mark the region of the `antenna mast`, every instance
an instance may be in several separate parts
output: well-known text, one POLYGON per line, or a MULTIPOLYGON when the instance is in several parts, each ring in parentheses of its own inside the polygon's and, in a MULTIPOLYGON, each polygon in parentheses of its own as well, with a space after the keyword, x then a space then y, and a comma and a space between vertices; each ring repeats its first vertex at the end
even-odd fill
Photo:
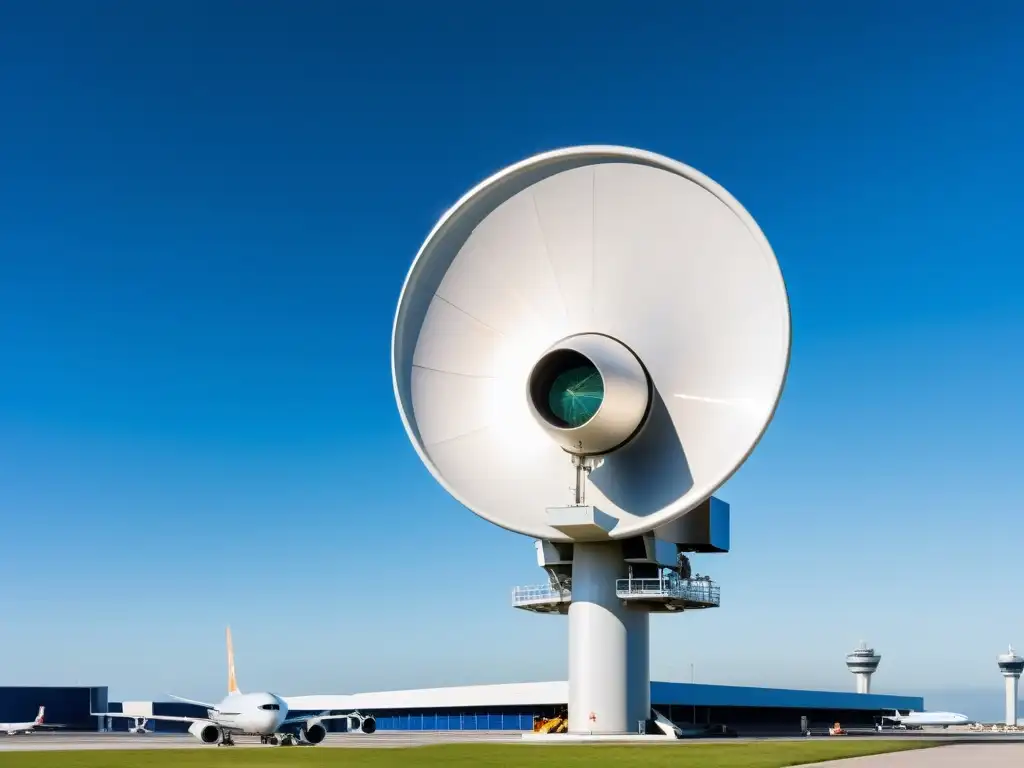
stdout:
MULTIPOLYGON (((573 453, 572 456, 572 463, 575 469, 575 474, 576 478, 574 490, 575 496, 574 506, 585 506, 586 490, 586 484, 591 472, 603 463, 603 457, 596 457, 573 453)), ((582 451, 582 442, 578 446, 582 451)))

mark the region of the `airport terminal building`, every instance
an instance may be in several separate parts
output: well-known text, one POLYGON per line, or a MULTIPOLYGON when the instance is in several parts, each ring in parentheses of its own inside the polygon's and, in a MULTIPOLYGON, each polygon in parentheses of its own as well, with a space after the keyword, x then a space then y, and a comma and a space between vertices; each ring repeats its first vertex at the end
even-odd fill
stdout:
MULTIPOLYGON (((568 682, 548 682, 457 687, 351 694, 284 697, 291 713, 356 710, 375 717, 378 731, 461 731, 518 732, 532 730, 534 717, 554 717, 565 710, 568 700, 568 682)), ((825 726, 837 721, 846 726, 871 726, 882 710, 923 711, 923 697, 660 682, 651 682, 652 707, 684 729, 722 723, 743 734, 799 732, 804 716, 812 726, 825 726)), ((39 706, 46 706, 46 721, 76 730, 126 730, 134 724, 129 718, 91 718, 89 712, 103 711, 124 712, 144 719, 149 715, 206 716, 204 708, 180 702, 109 702, 107 687, 0 687, 0 721, 31 720, 39 706)), ((188 724, 149 720, 146 729, 159 732, 185 732, 188 724)), ((347 720, 328 721, 331 730, 343 731, 347 720)))
MULTIPOLYGON (((290 711, 303 712, 358 710, 364 714, 374 714, 378 730, 426 731, 445 730, 531 731, 534 717, 553 717, 565 711, 569 697, 567 681, 489 685, 326 696, 285 697, 290 711)), ((817 726, 839 722, 853 726, 872 726, 882 710, 921 711, 924 707, 923 698, 918 697, 661 682, 651 682, 652 707, 681 727, 725 724, 740 732, 800 731, 802 716, 817 726)))

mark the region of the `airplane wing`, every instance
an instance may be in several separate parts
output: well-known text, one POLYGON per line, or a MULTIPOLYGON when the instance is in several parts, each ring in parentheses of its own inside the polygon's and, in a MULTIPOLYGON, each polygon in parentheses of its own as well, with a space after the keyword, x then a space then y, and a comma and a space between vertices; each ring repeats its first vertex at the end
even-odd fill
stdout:
POLYGON ((90 715, 96 717, 118 717, 142 720, 170 721, 175 722, 193 723, 198 722, 205 722, 214 723, 211 719, 207 717, 172 716, 166 715, 141 715, 119 712, 110 712, 102 713, 90 712, 90 715))
POLYGON ((346 718, 350 719, 354 718, 360 720, 364 718, 359 712, 354 710, 341 714, 331 714, 331 709, 315 715, 307 715, 292 717, 283 721, 282 726, 289 725, 296 725, 309 722, 319 722, 323 720, 329 720, 346 718))
POLYGON ((207 709, 216 709, 216 705, 195 700, 189 699, 171 694, 166 694, 171 698, 183 702, 203 707, 207 709))

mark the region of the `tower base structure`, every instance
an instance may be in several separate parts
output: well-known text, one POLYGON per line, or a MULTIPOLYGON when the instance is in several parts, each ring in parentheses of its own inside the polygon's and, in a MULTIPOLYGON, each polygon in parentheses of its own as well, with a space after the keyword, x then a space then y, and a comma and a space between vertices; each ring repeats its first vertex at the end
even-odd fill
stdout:
POLYGON ((1016 726, 1018 718, 1018 696, 1019 676, 1011 676, 1005 676, 1005 725, 1010 726, 1016 726))
POLYGON ((649 613, 644 607, 630 605, 617 597, 615 587, 625 568, 619 543, 581 543, 574 545, 572 585, 573 597, 569 608, 568 711, 568 733, 621 734, 637 731, 637 723, 649 719, 649 613))
POLYGON ((720 604, 719 588, 708 578, 691 575, 685 552, 728 552, 728 504, 711 498, 695 510, 689 525, 623 540, 577 541, 572 543, 537 541, 538 564, 549 573, 548 585, 515 588, 512 604, 528 611, 568 615, 568 735, 606 737, 648 733, 663 736, 665 730, 654 722, 650 698, 650 614, 655 611, 668 613, 715 607, 720 604), (682 540, 677 542, 659 538, 659 534, 682 540))

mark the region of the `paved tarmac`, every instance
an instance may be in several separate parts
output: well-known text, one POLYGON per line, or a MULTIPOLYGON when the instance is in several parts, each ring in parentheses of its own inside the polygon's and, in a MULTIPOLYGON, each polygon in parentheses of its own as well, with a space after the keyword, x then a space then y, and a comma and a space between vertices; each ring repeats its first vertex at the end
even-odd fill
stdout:
POLYGON ((825 762, 813 764, 815 768, 1018 768, 1024 764, 1024 743, 971 744, 955 743, 935 748, 825 762))
MULTIPOLYGON (((0 751, 126 750, 153 749, 217 749, 215 745, 204 744, 188 734, 171 734, 88 733, 84 732, 62 733, 34 733, 0 737, 0 751)), ((444 743, 523 743, 520 733, 428 732, 408 732, 367 735, 361 734, 330 734, 317 748, 359 747, 370 748, 399 748, 444 743)), ((260 744, 258 737, 235 736, 236 748, 250 748, 283 749, 260 744)))

